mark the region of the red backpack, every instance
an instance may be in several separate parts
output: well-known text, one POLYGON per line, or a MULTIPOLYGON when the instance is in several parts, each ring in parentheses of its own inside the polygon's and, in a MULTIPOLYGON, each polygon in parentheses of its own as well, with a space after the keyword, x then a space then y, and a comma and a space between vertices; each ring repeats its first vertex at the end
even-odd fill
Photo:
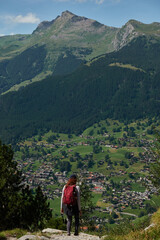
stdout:
POLYGON ((77 192, 76 185, 69 185, 67 186, 66 186, 64 190, 63 201, 64 204, 71 205, 73 206, 76 205, 77 201, 77 192))

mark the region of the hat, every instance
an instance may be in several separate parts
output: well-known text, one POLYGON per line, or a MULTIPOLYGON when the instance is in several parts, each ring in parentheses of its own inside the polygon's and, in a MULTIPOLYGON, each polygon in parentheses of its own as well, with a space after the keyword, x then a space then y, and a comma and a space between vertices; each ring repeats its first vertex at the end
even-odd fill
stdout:
POLYGON ((77 179, 77 176, 74 174, 72 174, 69 179, 73 178, 76 179, 77 179))

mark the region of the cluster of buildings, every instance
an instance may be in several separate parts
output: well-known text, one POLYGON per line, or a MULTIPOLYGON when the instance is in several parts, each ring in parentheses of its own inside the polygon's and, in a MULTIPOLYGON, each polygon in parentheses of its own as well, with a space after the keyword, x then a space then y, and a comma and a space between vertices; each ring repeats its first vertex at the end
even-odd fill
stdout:
MULTIPOLYGON (((79 177, 80 183, 84 178, 86 183, 89 187, 92 192, 97 193, 102 193, 103 199, 103 203, 111 203, 109 207, 103 208, 99 208, 99 211, 109 211, 112 209, 118 209, 122 211, 128 207, 134 208, 136 205, 140 208, 145 208, 144 202, 150 199, 151 194, 157 194, 156 190, 150 182, 144 177, 139 177, 139 180, 134 179, 126 181, 125 184, 121 182, 122 188, 117 190, 110 182, 110 178, 114 177, 125 176, 127 175, 127 171, 123 169, 116 171, 110 171, 109 176, 106 176, 98 172, 90 172, 84 169, 79 172, 79 177), (141 184, 145 182, 146 184, 146 190, 144 192, 140 192, 132 191, 132 184, 141 184), (110 192, 106 191, 109 187, 110 192)), ((47 154, 36 159, 37 165, 35 169, 35 158, 33 157, 26 158, 21 161, 18 161, 18 168, 23 171, 23 173, 25 176, 25 184, 28 184, 32 189, 40 185, 47 198, 50 199, 59 198, 61 195, 62 187, 67 181, 67 172, 58 172, 54 167, 54 158, 51 162, 47 159, 51 156, 51 152, 47 154)), ((61 147, 65 147, 66 143, 59 138, 56 143, 57 144, 45 143, 39 145, 34 142, 28 147, 31 148, 36 147, 49 148, 54 151, 61 147)), ((148 152, 149 152, 148 146, 149 144, 147 140, 140 140, 143 145, 145 151, 140 159, 138 160, 147 165, 147 164, 154 161, 148 152)), ((87 140, 87 142, 85 141, 67 143, 68 147, 67 154, 70 154, 74 150, 70 147, 80 145, 87 146, 91 144, 89 140, 95 138, 92 136, 85 137, 83 136, 79 136, 87 140)), ((97 143, 102 146, 113 148, 118 148, 122 145, 105 144, 107 143, 102 140, 97 143)), ((122 138, 118 141, 128 141, 127 146, 131 146, 137 144, 128 138, 122 138)), ((141 173, 150 170, 146 167, 141 169, 141 173)), ((135 172, 130 173, 134 176, 135 172)))

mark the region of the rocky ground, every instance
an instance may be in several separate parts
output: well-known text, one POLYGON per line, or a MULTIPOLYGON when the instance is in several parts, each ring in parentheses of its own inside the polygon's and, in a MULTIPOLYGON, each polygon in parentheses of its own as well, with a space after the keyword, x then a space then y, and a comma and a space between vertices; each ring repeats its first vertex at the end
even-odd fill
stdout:
MULTIPOLYGON (((67 232, 65 231, 54 229, 53 229, 47 228, 49 229, 44 229, 41 234, 34 235, 30 234, 25 235, 18 239, 19 240, 100 240, 100 238, 98 236, 86 234, 84 233, 79 233, 79 235, 78 236, 74 236, 74 232, 73 234, 72 232, 70 236, 67 236, 67 232)), ((8 239, 11 240, 17 240, 15 239, 8 239)), ((102 236, 101 240, 104 239, 102 236)))

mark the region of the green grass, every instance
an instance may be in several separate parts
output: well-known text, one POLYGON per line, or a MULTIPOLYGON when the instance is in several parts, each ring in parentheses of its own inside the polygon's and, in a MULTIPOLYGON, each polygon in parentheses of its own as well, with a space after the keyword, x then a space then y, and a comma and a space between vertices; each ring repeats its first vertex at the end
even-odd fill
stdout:
POLYGON ((102 194, 100 194, 92 193, 93 198, 92 199, 93 204, 95 204, 96 205, 99 200, 100 198, 101 200, 102 194))
POLYGON ((140 32, 142 32, 148 34, 153 34, 158 33, 159 29, 159 26, 152 23, 153 24, 145 24, 142 23, 134 25, 136 26, 136 30, 140 32))
POLYGON ((35 77, 31 79, 24 81, 19 84, 16 84, 10 88, 10 89, 5 92, 2 93, 2 95, 9 93, 7 92, 17 91, 22 87, 26 87, 26 86, 35 82, 44 80, 45 78, 52 74, 52 72, 50 71, 45 71, 47 72, 43 72, 38 75, 35 77))
POLYGON ((117 149, 119 150, 114 150, 114 152, 111 156, 111 160, 120 162, 121 160, 125 160, 126 163, 127 161, 124 156, 125 152, 126 152, 125 149, 117 149))
POLYGON ((132 188, 132 191, 141 192, 145 192, 145 187, 140 184, 134 183, 131 184, 132 188))
POLYGON ((83 156, 86 154, 88 154, 93 151, 93 150, 92 146, 86 146, 80 145, 82 146, 77 146, 73 148, 72 146, 73 150, 74 149, 75 152, 81 152, 79 153, 83 156))
POLYGON ((128 176, 124 175, 120 176, 115 176, 110 178, 111 181, 112 179, 115 183, 119 183, 123 180, 127 180, 130 178, 128 176))
POLYGON ((0 240, 6 240, 7 238, 5 234, 6 233, 1 232, 3 233, 0 232, 0 240))
POLYGON ((55 190, 60 187, 58 186, 60 185, 55 184, 54 185, 50 185, 46 187, 49 189, 55 190))
POLYGON ((149 201, 153 206, 157 208, 160 207, 160 195, 158 196, 152 196, 151 201, 149 201))
POLYGON ((5 239, 12 237, 10 238, 14 237, 15 238, 16 236, 17 239, 26 234, 27 232, 27 230, 16 228, 18 229, 8 230, 0 232, 0 240, 7 240, 5 239))
POLYGON ((55 215, 58 216, 60 216, 60 204, 61 198, 56 198, 53 200, 49 200, 50 206, 51 209, 52 207, 52 213, 54 217, 55 215))
POLYGON ((111 229, 111 226, 108 232, 106 232, 107 238, 106 236, 105 240, 159 240, 160 238, 160 210, 158 210, 151 218, 151 219, 145 216, 140 219, 137 219, 131 224, 128 222, 115 226, 114 225, 111 229), (145 227, 149 226, 152 223, 154 223, 157 224, 149 229, 150 230, 144 231, 145 227))
POLYGON ((128 174, 130 172, 135 172, 139 173, 142 168, 143 168, 144 164, 137 162, 139 163, 136 163, 130 166, 127 170, 128 174))
POLYGON ((114 66, 123 68, 127 68, 135 71, 139 70, 137 71, 141 71, 145 72, 143 69, 139 68, 136 67, 130 64, 114 63, 110 63, 112 64, 109 64, 109 66, 114 67, 114 66))
POLYGON ((131 209, 130 207, 126 207, 124 211, 123 209, 123 212, 134 214, 138 216, 138 214, 144 209, 135 208, 137 209, 131 209))

